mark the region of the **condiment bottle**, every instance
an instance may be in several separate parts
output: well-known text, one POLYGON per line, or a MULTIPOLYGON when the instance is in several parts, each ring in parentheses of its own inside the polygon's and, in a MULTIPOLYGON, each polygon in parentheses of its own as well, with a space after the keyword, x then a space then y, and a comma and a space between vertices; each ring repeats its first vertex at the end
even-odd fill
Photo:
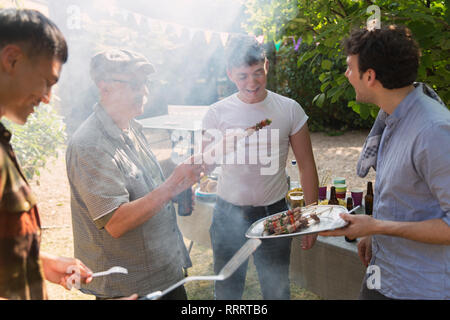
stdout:
POLYGON ((339 205, 339 202, 336 196, 336 188, 333 186, 331 186, 331 190, 330 199, 328 202, 329 205, 339 205))
MULTIPOLYGON (((346 206, 348 211, 351 211, 353 208, 353 201, 351 197, 349 197, 347 198, 347 202, 346 206)), ((348 242, 354 242, 357 240, 355 239, 349 239, 349 238, 345 236, 345 240, 348 242)), ((355 214, 353 211, 351 214, 355 214)))
POLYGON ((367 185, 367 192, 365 198, 364 196, 365 206, 365 214, 368 215, 372 215, 373 211, 373 200, 374 196, 373 195, 373 190, 372 183, 370 180, 367 185))

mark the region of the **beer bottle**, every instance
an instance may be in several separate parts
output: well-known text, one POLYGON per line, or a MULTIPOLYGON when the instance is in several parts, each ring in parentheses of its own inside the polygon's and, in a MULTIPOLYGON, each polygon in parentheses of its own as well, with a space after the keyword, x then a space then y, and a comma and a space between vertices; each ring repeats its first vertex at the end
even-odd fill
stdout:
POLYGON ((367 185, 367 192, 365 198, 364 196, 365 206, 365 214, 368 215, 372 215, 373 209, 373 199, 374 199, 372 183, 370 180, 367 185))
POLYGON ((336 196, 336 191, 335 186, 332 186, 331 189, 330 200, 328 202, 329 205, 339 205, 339 202, 336 196))
MULTIPOLYGON (((347 197, 347 202, 346 206, 348 211, 352 210, 353 208, 353 201, 351 197, 349 197, 348 199, 347 197)), ((348 242, 354 242, 357 240, 355 239, 349 239, 349 238, 345 236, 345 240, 348 242)), ((351 214, 355 214, 353 213, 355 212, 351 213, 351 214)))
POLYGON ((190 216, 192 213, 192 191, 191 187, 189 187, 179 195, 178 200, 178 214, 181 216, 190 216))

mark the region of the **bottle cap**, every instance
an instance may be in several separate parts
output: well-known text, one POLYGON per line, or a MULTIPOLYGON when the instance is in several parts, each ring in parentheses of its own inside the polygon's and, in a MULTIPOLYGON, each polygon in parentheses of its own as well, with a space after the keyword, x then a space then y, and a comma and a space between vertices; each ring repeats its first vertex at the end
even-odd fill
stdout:
POLYGON ((297 164, 296 160, 291 160, 291 165, 295 166, 297 164))

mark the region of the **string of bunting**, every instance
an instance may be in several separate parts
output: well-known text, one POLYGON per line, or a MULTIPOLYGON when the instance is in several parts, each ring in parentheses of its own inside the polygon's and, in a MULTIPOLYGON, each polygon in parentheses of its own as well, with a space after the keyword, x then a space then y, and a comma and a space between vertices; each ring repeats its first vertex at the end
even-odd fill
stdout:
MULTIPOLYGON (((234 35, 242 35, 242 33, 219 32, 207 29, 190 27, 176 23, 163 20, 150 18, 146 16, 120 8, 110 6, 108 10, 110 16, 115 18, 118 16, 127 21, 131 15, 138 26, 145 22, 149 29, 156 33, 163 34, 170 28, 172 29, 179 38, 183 36, 183 34, 188 37, 188 41, 192 39, 196 33, 201 32, 203 35, 207 44, 211 42, 213 35, 218 35, 223 46, 225 47, 229 38, 234 35)), ((298 51, 302 40, 300 36, 296 41, 295 37, 291 37, 295 51, 298 51)), ((282 39, 277 41, 273 40, 277 53, 283 43, 282 39)), ((252 34, 248 35, 254 36, 259 43, 263 44, 265 41, 264 35, 256 36, 252 34)))
POLYGON ((225 46, 230 36, 234 35, 238 35, 238 33, 222 32, 199 28, 194 28, 183 25, 176 23, 158 19, 149 18, 140 14, 119 8, 115 7, 109 7, 108 10, 110 16, 115 18, 118 16, 127 21, 130 16, 133 17, 137 25, 141 25, 142 23, 146 23, 149 29, 156 33, 164 33, 170 28, 174 31, 177 36, 180 37, 184 34, 187 34, 188 40, 192 40, 192 39, 196 33, 201 32, 203 35, 208 45, 211 41, 212 37, 216 34, 218 35, 223 46, 225 46))

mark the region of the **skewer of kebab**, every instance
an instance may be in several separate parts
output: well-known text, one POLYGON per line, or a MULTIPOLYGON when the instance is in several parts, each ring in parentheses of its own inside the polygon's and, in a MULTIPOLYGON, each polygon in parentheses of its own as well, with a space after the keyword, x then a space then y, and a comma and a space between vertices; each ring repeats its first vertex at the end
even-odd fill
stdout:
POLYGON ((292 224, 283 225, 279 224, 273 231, 272 235, 276 235, 293 233, 301 230, 316 224, 320 223, 320 218, 316 215, 318 214, 312 214, 308 217, 301 217, 292 224))
POLYGON ((289 215, 289 211, 271 219, 267 219, 264 223, 264 235, 276 235, 293 233, 316 224, 320 223, 319 215, 332 210, 332 208, 330 208, 317 213, 315 209, 314 212, 307 215, 302 213, 295 215, 289 215), (288 216, 290 219, 286 219, 284 215, 288 216))
MULTIPOLYGON (((210 144, 200 153, 194 156, 195 157, 194 162, 197 163, 195 159, 199 158, 200 163, 204 157, 204 154, 210 154, 213 150, 218 153, 214 156, 219 159, 230 152, 232 152, 236 149, 231 148, 224 151, 222 146, 226 143, 228 136, 224 136, 221 140, 214 143, 210 144), (220 149, 215 147, 220 146, 220 149)), ((255 132, 271 124, 272 120, 267 118, 267 119, 261 121, 254 126, 247 128, 243 132, 241 128, 239 131, 234 131, 230 134, 233 140, 236 136, 238 140, 242 139, 251 135, 255 132)))
POLYGON ((292 224, 290 225, 295 225, 295 221, 299 220, 304 213, 306 213, 302 211, 305 210, 316 205, 318 203, 316 202, 313 203, 308 205, 302 209, 301 207, 297 207, 293 209, 275 216, 266 220, 264 223, 265 231, 270 234, 272 234, 279 223, 280 224, 285 225, 292 224))
POLYGON ((245 130, 247 136, 249 136, 253 134, 254 132, 258 131, 263 128, 271 124, 272 122, 272 120, 267 118, 267 119, 261 121, 254 126, 250 127, 245 130))

